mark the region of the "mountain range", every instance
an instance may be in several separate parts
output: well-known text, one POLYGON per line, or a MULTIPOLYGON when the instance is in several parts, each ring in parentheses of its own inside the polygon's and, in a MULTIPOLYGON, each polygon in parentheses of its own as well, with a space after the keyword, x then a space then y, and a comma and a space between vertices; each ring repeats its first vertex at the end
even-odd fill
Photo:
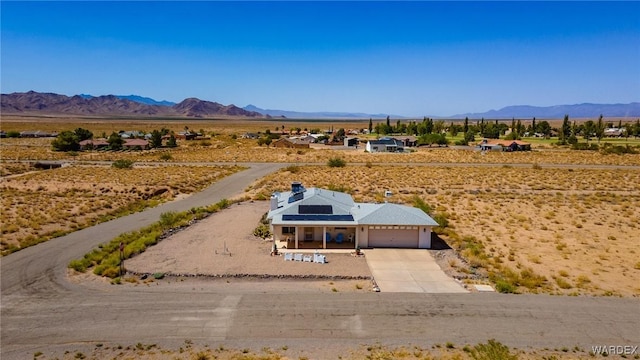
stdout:
POLYGON ((264 109, 251 105, 246 105, 243 109, 257 112, 275 117, 279 117, 313 119, 331 118, 342 119, 365 119, 367 118, 382 119, 388 116, 395 119, 402 118, 406 116, 383 114, 376 114, 345 112, 301 112, 285 110, 264 109))
POLYGON ((531 106, 527 105, 508 106, 497 110, 492 110, 481 113, 472 113, 460 114, 449 117, 451 118, 483 118, 499 119, 502 118, 561 118, 567 115, 573 118, 582 118, 597 117, 600 115, 607 117, 633 117, 640 116, 640 102, 633 102, 626 104, 600 104, 586 103, 571 105, 560 105, 544 107, 531 106))
POLYGON ((109 95, 99 96, 81 95, 69 96, 52 93, 41 93, 33 91, 22 93, 1 94, 0 111, 4 114, 53 114, 131 116, 165 116, 188 117, 206 117, 227 116, 261 118, 269 117, 257 112, 248 111, 233 105, 226 105, 194 98, 188 98, 179 103, 172 105, 159 105, 156 100, 134 96, 121 96, 109 95), (152 104, 146 104, 150 100, 152 104))
MULTIPOLYGON (((410 118, 405 116, 381 114, 371 114, 356 112, 302 112, 282 110, 263 109, 250 104, 242 108, 232 105, 225 105, 195 98, 188 98, 179 103, 167 101, 157 101, 151 98, 134 95, 112 95, 94 96, 85 94, 69 96, 52 93, 29 92, 22 93, 1 94, 1 112, 5 114, 25 113, 86 115, 147 116, 206 117, 226 116, 258 118, 270 118, 275 117, 301 119, 382 119, 388 116, 395 119, 410 118)), ((475 119, 483 118, 492 119, 530 118, 555 119, 568 115, 573 118, 594 118, 600 115, 607 117, 640 117, 640 101, 626 104, 597 104, 589 103, 541 107, 525 105, 509 106, 500 109, 479 113, 467 113, 450 116, 429 116, 435 118, 461 119, 467 117, 475 119)))

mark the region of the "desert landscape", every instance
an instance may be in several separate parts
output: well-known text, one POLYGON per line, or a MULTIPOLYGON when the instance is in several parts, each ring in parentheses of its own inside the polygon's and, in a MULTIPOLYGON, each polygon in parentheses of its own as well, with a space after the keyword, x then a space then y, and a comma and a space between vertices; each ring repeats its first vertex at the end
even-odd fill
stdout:
MULTIPOLYGON (((484 152, 447 148, 416 148, 408 153, 367 153, 362 149, 350 149, 321 145, 305 149, 288 149, 257 145, 255 140, 240 138, 243 132, 280 127, 277 122, 266 123, 249 120, 242 127, 236 122, 167 123, 177 129, 191 126, 211 135, 207 140, 182 141, 178 147, 127 152, 87 151, 71 154, 51 150, 50 139, 2 139, 2 171, 3 213, 2 246, 5 253, 102 221, 182 196, 187 196, 241 168, 232 166, 244 162, 280 162, 292 165, 249 186, 245 196, 257 201, 268 199, 272 192, 285 190, 291 181, 301 181, 307 185, 347 192, 357 201, 370 202, 390 201, 414 206, 417 198, 432 208, 432 214, 447 219, 448 227, 441 229, 440 235, 455 251, 458 258, 448 256, 441 264, 447 272, 468 282, 490 281, 506 292, 639 296, 640 290, 634 279, 640 268, 635 256, 640 204, 640 154, 608 155, 534 143, 534 152, 484 152), (24 160, 65 160, 75 165, 58 169, 39 171, 32 169, 24 160), (129 159, 135 164, 132 169, 120 170, 108 166, 113 160, 129 159), (326 167, 327 160, 335 158, 343 159, 347 167, 326 167), (57 211, 45 213, 32 205, 44 201, 57 211), (395 194, 389 200, 384 197, 385 190, 395 194), (212 166, 211 163, 227 163, 231 166, 212 166)), ((27 119, 20 129, 29 129, 46 124, 46 130, 87 126, 95 133, 121 128, 156 129, 163 123, 118 120, 115 124, 97 120, 76 119, 76 123, 57 122, 51 119, 39 124, 38 119, 27 119)), ((12 130, 18 124, 14 118, 5 124, 12 130)), ((223 268, 215 268, 210 273, 225 273, 223 268)), ((300 123, 301 127, 319 125, 315 123, 300 123)), ((354 123, 338 123, 332 126, 358 125, 354 123)))
MULTIPOLYGON (((3 202, 1 243, 3 255, 103 222, 165 203, 198 195, 201 190, 243 170, 252 163, 279 163, 283 168, 255 181, 234 197, 205 209, 195 208, 179 214, 163 214, 160 222, 175 218, 177 229, 151 227, 122 235, 84 255, 87 262, 72 261, 66 271, 66 281, 97 291, 106 291, 115 285, 134 291, 154 286, 161 289, 235 289, 246 293, 349 294, 372 294, 375 288, 365 257, 355 257, 349 252, 327 254, 328 264, 285 262, 282 256, 269 256, 273 243, 252 234, 269 205, 267 200, 274 191, 286 191, 292 182, 348 193, 358 202, 390 202, 422 208, 441 224, 434 236, 440 247, 429 251, 442 270, 474 292, 476 284, 491 285, 497 292, 582 297, 638 298, 640 291, 636 280, 640 267, 637 255, 637 234, 640 221, 640 155, 573 150, 547 142, 533 142, 533 152, 482 152, 469 148, 445 147, 419 147, 405 153, 371 153, 339 146, 315 145, 302 149, 277 148, 241 138, 242 133, 280 127, 279 123, 252 122, 240 127, 237 122, 202 121, 197 123, 169 123, 176 132, 186 127, 201 128, 206 139, 179 142, 177 147, 132 151, 96 151, 62 152, 51 149, 51 138, 3 138, 0 187, 3 202), (116 250, 119 239, 127 239, 126 276, 118 277, 116 250), (60 163, 64 166, 48 170, 33 168, 37 161, 60 163), (120 169, 112 165, 124 160, 128 167, 120 169), (102 251, 105 259, 92 263, 102 251)), ((320 354, 286 346, 278 348, 216 349, 190 343, 174 348, 140 344, 127 346, 113 344, 58 353, 38 352, 37 358, 212 358, 303 358, 320 354)), ((553 349, 511 349, 499 343, 458 345, 453 342, 424 347, 365 346, 341 348, 342 358, 475 358, 474 351, 504 351, 521 359, 556 358, 590 358, 590 350, 575 345, 553 349)), ((85 126, 94 132, 133 128, 158 129, 163 123, 119 120, 117 125, 102 121, 69 123, 48 119, 49 130, 85 126)), ((12 129, 45 128, 29 121, 24 124, 7 122, 12 129)), ((338 122, 335 126, 355 126, 338 122)), ((362 141, 376 137, 364 135, 362 141)))

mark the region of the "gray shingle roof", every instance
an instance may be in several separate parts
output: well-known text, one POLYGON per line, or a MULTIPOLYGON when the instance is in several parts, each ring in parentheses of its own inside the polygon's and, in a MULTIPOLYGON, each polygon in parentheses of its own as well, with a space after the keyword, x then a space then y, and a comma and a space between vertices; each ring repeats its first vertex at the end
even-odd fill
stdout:
POLYGON ((305 191, 303 199, 291 203, 287 202, 292 192, 285 192, 277 194, 279 208, 269 212, 268 217, 276 225, 289 224, 298 224, 309 223, 309 221, 293 220, 283 220, 283 215, 299 215, 299 205, 332 205, 332 215, 353 215, 353 221, 334 221, 318 218, 318 222, 327 225, 399 225, 422 226, 438 226, 435 221, 420 209, 402 205, 389 203, 380 204, 364 203, 355 203, 349 194, 316 188, 310 188, 305 191))
POLYGON ((421 210, 417 208, 401 205, 389 203, 382 204, 367 204, 372 206, 367 209, 355 217, 358 224, 373 225, 389 225, 438 226, 437 222, 421 210))

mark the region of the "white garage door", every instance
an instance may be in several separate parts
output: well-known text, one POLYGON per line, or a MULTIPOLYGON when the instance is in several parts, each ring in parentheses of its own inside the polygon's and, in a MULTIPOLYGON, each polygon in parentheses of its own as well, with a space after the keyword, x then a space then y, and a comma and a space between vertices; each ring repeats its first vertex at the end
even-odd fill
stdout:
POLYGON ((419 237, 419 233, 417 229, 373 229, 369 228, 369 236, 368 243, 369 247, 378 247, 401 248, 418 248, 419 237))

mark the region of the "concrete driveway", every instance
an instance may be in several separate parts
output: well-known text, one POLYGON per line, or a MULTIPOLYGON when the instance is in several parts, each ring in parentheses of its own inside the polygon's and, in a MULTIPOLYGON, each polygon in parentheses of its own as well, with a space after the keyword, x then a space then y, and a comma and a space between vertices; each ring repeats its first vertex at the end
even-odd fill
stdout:
POLYGON ((431 293, 464 293, 469 292, 453 279, 445 274, 428 251, 419 249, 379 249, 364 250, 366 261, 381 292, 431 293))

